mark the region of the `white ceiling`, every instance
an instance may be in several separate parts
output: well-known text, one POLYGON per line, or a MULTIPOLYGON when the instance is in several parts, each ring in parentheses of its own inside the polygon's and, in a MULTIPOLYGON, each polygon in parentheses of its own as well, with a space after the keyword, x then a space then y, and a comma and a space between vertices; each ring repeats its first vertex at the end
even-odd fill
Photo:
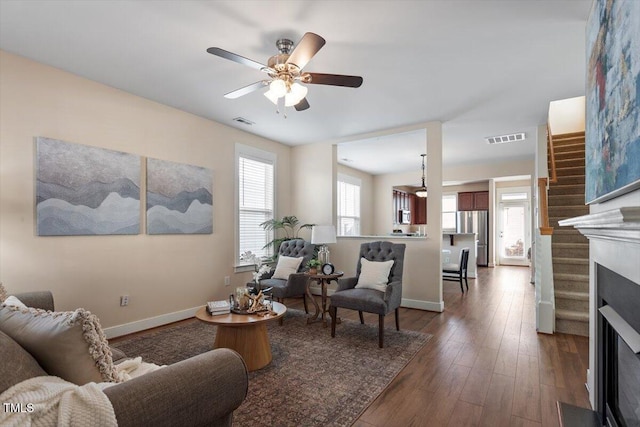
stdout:
MULTIPOLYGON (((535 126, 545 122, 549 101, 584 95, 585 25, 592 0, 324 1, 122 1, 0 0, 0 48, 108 85, 231 126, 290 145, 340 140, 353 136, 435 120, 443 121, 443 162, 447 165, 520 158, 533 156, 535 126), (364 76, 361 89, 310 85, 307 98, 312 108, 299 113, 289 107, 285 120, 260 91, 234 100, 223 98, 223 94, 265 78, 262 72, 206 53, 206 48, 216 46, 263 63, 276 52, 275 41, 284 36, 296 41, 308 30, 326 38, 326 44, 307 66, 304 71, 364 76), (525 131, 528 137, 525 142, 488 146, 483 137, 525 131), (231 121, 238 115, 255 123, 252 127, 231 121)), ((367 163, 377 174, 390 164, 388 153, 406 154, 407 161, 419 169, 421 151, 404 153, 403 144, 381 143, 367 163)))

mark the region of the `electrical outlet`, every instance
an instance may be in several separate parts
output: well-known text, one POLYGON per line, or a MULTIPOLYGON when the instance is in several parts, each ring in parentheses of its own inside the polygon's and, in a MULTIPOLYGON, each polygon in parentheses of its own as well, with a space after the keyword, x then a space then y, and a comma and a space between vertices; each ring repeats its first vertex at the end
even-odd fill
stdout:
POLYGON ((129 296, 127 295, 122 295, 120 298, 120 306, 127 306, 129 302, 129 296))
POLYGON ((225 276, 224 279, 224 285, 226 286, 230 286, 230 278, 229 276, 225 276))

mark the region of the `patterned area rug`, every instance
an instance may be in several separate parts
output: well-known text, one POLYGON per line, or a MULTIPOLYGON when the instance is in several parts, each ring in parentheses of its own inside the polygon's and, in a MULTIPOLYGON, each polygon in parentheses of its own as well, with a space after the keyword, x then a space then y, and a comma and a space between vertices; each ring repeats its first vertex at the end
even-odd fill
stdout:
MULTIPOLYGON (((385 349, 378 348, 377 325, 362 325, 358 322, 344 320, 336 327, 336 337, 331 339, 330 328, 324 328, 321 323, 307 325, 305 312, 289 309, 281 327, 277 321, 267 323, 274 358, 271 364, 261 370, 249 373, 249 389, 247 398, 234 414, 234 426, 350 426, 412 358, 430 339, 431 335, 410 331, 396 331, 394 327, 385 328, 385 349)), ((126 339, 112 345, 132 356, 142 356, 144 361, 160 364, 171 364, 212 349, 216 326, 195 321, 126 339)))

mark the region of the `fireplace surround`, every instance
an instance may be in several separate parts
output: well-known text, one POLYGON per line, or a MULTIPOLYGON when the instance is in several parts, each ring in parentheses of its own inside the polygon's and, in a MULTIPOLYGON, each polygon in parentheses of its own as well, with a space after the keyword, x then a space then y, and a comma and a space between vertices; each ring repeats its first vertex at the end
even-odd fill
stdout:
POLYGON ((640 426, 640 379, 640 344, 640 206, 623 206, 618 208, 561 221, 560 226, 573 226, 588 238, 590 243, 590 333, 589 370, 586 375, 591 405, 598 416, 599 424, 620 427, 640 426))
POLYGON ((596 270, 597 304, 598 308, 596 346, 599 363, 597 369, 598 381, 600 385, 599 402, 597 403, 599 419, 614 427, 640 427, 640 284, 633 282, 605 267, 598 264, 596 270))

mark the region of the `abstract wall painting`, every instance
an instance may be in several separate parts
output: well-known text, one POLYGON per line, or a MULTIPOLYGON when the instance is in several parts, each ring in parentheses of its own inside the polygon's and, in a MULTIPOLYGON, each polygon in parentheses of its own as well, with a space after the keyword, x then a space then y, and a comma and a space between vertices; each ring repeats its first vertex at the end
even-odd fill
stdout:
POLYGON ((202 167, 149 158, 147 164, 147 234, 213 234, 212 170, 202 167))
POLYGON ((41 137, 36 137, 36 199, 37 235, 42 236, 98 235, 123 235, 138 234, 140 230, 140 191, 141 157, 131 154, 41 137))
POLYGON ((586 203, 598 203, 620 195, 640 187, 640 1, 599 0, 594 3, 587 25, 587 71, 586 170, 586 203))

